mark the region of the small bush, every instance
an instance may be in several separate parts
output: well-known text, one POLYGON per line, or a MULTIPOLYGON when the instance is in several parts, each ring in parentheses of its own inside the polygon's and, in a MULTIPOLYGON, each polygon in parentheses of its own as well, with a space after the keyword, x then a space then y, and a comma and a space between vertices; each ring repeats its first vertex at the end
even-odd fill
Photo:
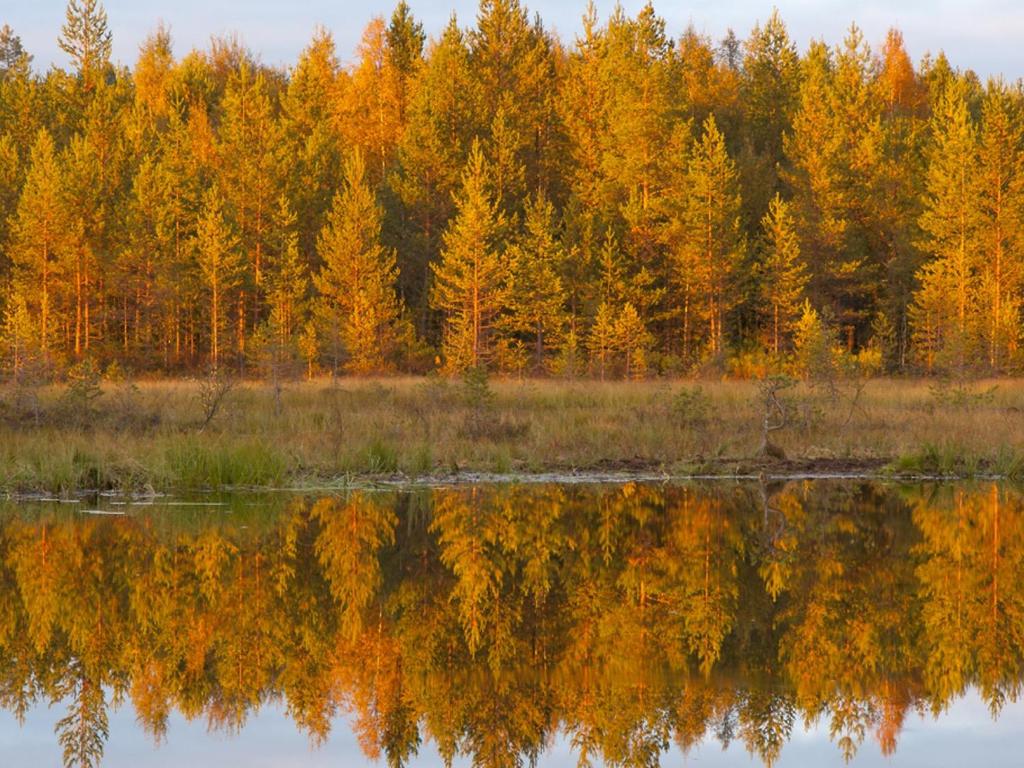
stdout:
POLYGON ((674 396, 672 402, 672 412, 679 423, 688 427, 697 427, 705 425, 709 420, 711 412, 711 399, 700 386, 691 388, 682 388, 674 396))

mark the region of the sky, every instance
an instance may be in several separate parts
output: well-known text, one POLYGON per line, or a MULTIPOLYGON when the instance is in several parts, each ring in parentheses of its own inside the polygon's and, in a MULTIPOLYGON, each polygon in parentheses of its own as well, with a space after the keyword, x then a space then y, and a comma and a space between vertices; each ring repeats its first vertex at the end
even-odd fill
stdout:
MULTIPOLYGON (((677 36, 689 23, 717 40, 732 26, 741 38, 776 5, 802 51, 813 37, 837 44, 852 21, 860 25, 872 47, 880 47, 888 28, 895 26, 903 31, 909 53, 917 62, 926 52, 944 50, 955 66, 973 69, 983 77, 1001 74, 1011 81, 1024 77, 1024 2, 1016 0, 761 0, 655 0, 655 10, 667 21, 670 34, 677 36)), ((211 35, 235 33, 268 65, 291 65, 320 24, 333 32, 341 59, 350 61, 364 25, 375 15, 389 15, 398 0, 106 0, 105 5, 114 39, 114 60, 133 66, 140 41, 161 21, 170 26, 179 57, 195 47, 205 47, 211 35)), ((55 43, 64 17, 65 0, 0 0, 0 23, 10 23, 41 70, 67 61, 55 43)), ((527 0, 530 11, 539 13, 547 26, 568 42, 577 34, 586 0, 527 0)), ((475 20, 477 0, 408 0, 429 34, 439 33, 454 9, 464 27, 475 20)), ((644 5, 644 0, 620 0, 627 12, 633 14, 644 5)), ((615 0, 596 0, 602 18, 615 6, 615 0)))
MULTIPOLYGON (((244 765, 248 768, 329 768, 340 765, 358 768, 381 768, 382 762, 365 759, 350 728, 339 718, 325 745, 312 750, 306 737, 288 720, 280 704, 269 704, 251 716, 239 735, 233 736, 208 732, 204 717, 189 722, 176 713, 171 714, 166 741, 155 749, 150 737, 139 728, 131 705, 123 706, 110 714, 110 736, 102 765, 106 768, 180 768, 219 768, 226 765, 244 765)), ((838 748, 829 738, 827 720, 820 720, 809 727, 798 720, 788 743, 784 746, 776 768, 892 768, 896 767, 959 768, 966 765, 983 765, 987 768, 1018 768, 1020 764, 1024 702, 1007 703, 999 719, 994 721, 977 692, 973 690, 953 702, 940 719, 909 713, 899 737, 895 758, 882 756, 870 734, 852 762, 846 765, 838 748)), ((32 768, 60 763, 54 725, 65 713, 63 706, 30 708, 23 726, 8 712, 0 710, 0 753, 4 758, 4 768, 32 768)), ((763 764, 750 757, 738 740, 724 750, 714 741, 702 744, 685 757, 674 746, 661 765, 707 768, 759 767, 763 764)), ((538 761, 538 768, 576 768, 577 758, 563 737, 558 737, 538 761)), ((412 763, 412 768, 443 768, 434 746, 429 740, 412 763)), ((455 768, 469 768, 469 759, 456 759, 455 768)))

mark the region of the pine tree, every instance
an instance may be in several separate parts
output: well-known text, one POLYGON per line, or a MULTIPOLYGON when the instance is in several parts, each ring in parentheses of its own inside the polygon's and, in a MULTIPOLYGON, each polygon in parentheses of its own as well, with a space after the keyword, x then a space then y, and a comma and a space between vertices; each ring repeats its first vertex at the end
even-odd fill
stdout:
POLYGON ((970 359, 973 343, 971 323, 977 285, 979 229, 978 172, 978 145, 977 132, 969 113, 966 98, 966 84, 959 77, 947 87, 933 116, 931 144, 929 148, 924 209, 919 222, 923 235, 921 249, 933 260, 919 272, 920 290, 915 294, 914 309, 919 334, 925 332, 946 354, 944 362, 963 368, 970 359), (935 301, 940 303, 932 307, 926 304, 935 301))
POLYGON ((204 196, 202 212, 198 224, 195 239, 197 257, 209 299, 210 363, 214 369, 218 369, 224 350, 223 341, 226 321, 234 299, 234 294, 243 283, 245 272, 245 258, 239 247, 239 240, 226 217, 223 200, 216 189, 212 189, 204 196))
POLYGON ((986 255, 981 264, 978 311, 990 367, 994 372, 1004 369, 1017 347, 1021 332, 1021 292, 1024 287, 1024 122, 1020 102, 1001 81, 990 81, 984 98, 979 143, 979 244, 981 252, 986 255))
POLYGON ((0 83, 4 80, 8 74, 16 69, 26 56, 21 39, 6 22, 0 29, 0 83))
POLYGON ((11 220, 15 213, 22 182, 22 171, 18 148, 10 135, 0 135, 0 276, 6 275, 9 267, 9 257, 7 253, 11 220))
POLYGON ((770 344, 773 354, 778 355, 782 348, 782 341, 790 334, 793 321, 799 314, 807 281, 807 274, 800 257, 799 243, 789 205, 777 194, 773 199, 762 221, 762 231, 760 275, 762 298, 769 312, 770 344))
POLYGON ((433 277, 431 262, 435 261, 441 249, 443 234, 454 211, 454 198, 473 138, 481 132, 477 107, 480 96, 480 86, 470 67, 468 46, 454 16, 431 49, 430 55, 414 80, 408 108, 408 120, 398 148, 398 171, 390 180, 390 185, 400 204, 401 230, 393 235, 401 259, 399 288, 405 304, 412 310, 418 330, 427 335, 433 330, 433 318, 430 312, 430 287, 433 277))
POLYGON ((652 340, 650 335, 632 303, 627 302, 615 322, 614 331, 615 346, 622 353, 624 364, 624 374, 626 378, 637 379, 643 379, 647 372, 647 355, 652 340))
POLYGON ((756 25, 744 44, 741 93, 744 109, 745 128, 752 141, 754 151, 767 158, 771 166, 783 160, 783 135, 791 129, 792 116, 799 102, 800 69, 799 54, 777 9, 773 10, 764 25, 756 25))
POLYGON ((140 47, 133 78, 135 86, 136 103, 145 111, 151 120, 165 120, 171 108, 171 94, 170 90, 174 61, 170 31, 161 23, 154 32, 147 37, 140 47))
POLYGON ((344 188, 336 195, 318 242, 318 249, 323 266, 314 282, 322 297, 322 313, 332 329, 336 329, 346 359, 345 366, 351 373, 364 374, 386 370, 393 359, 401 310, 395 291, 397 273, 395 252, 381 245, 381 209, 366 178, 366 168, 361 154, 357 149, 346 163, 344 188))
POLYGON ((250 348, 254 353, 255 362, 274 385, 277 409, 281 408, 280 393, 282 380, 293 376, 303 353, 301 335, 306 319, 306 308, 309 283, 308 267, 299 254, 297 218, 290 208, 286 196, 281 195, 273 224, 275 236, 266 274, 268 317, 257 330, 250 348))
POLYGON ((625 204, 631 195, 635 195, 639 207, 646 212, 661 191, 664 149, 670 142, 673 122, 680 112, 677 59, 671 41, 665 33, 665 21, 657 16, 649 3, 640 12, 635 20, 627 19, 620 7, 615 9, 608 23, 604 39, 601 74, 608 95, 607 118, 602 165, 611 183, 606 193, 617 208, 625 204))
POLYGON ((62 198, 63 174, 56 157, 52 138, 46 130, 41 129, 31 151, 28 171, 11 229, 12 245, 10 255, 15 270, 16 290, 33 315, 38 328, 38 340, 44 355, 50 350, 57 323, 54 314, 55 298, 62 260, 67 248, 70 225, 69 216, 62 198))
POLYGON ((917 236, 916 221, 920 212, 920 195, 923 173, 922 146, 927 126, 924 115, 925 95, 903 43, 902 35, 896 30, 889 30, 882 54, 881 69, 874 83, 875 97, 883 106, 881 130, 880 161, 876 169, 871 198, 872 217, 878 230, 879 249, 883 254, 885 280, 880 292, 881 315, 896 334, 887 354, 890 366, 898 367, 904 364, 909 341, 907 337, 907 309, 916 286, 915 275, 921 263, 921 254, 916 245, 917 236))
POLYGON ((286 148, 285 187, 297 219, 300 253, 314 256, 316 240, 335 191, 343 181, 343 156, 341 148, 341 136, 333 119, 338 97, 339 65, 332 36, 323 29, 317 31, 293 70, 281 102, 281 139, 286 148))
POLYGON ((743 200, 748 222, 752 224, 760 220, 773 196, 781 191, 780 169, 786 161, 782 138, 792 130, 793 118, 798 106, 801 75, 799 54, 777 9, 773 9, 767 21, 754 27, 743 45, 743 59, 740 71, 739 97, 742 108, 742 123, 738 126, 736 139, 742 139, 742 147, 737 157, 743 183, 743 200))
POLYGON ((392 65, 387 49, 388 29, 383 19, 377 16, 367 25, 357 51, 358 63, 345 90, 340 117, 342 133, 350 146, 358 147, 368 163, 368 177, 375 188, 383 182, 395 163, 397 148, 403 129, 404 75, 392 65))
POLYGON ((498 237, 504 226, 504 218, 490 189, 490 170, 485 161, 480 144, 475 142, 463 175, 462 189, 456 200, 457 213, 444 235, 444 246, 439 263, 432 265, 435 279, 431 296, 433 308, 444 313, 445 321, 443 348, 446 368, 453 372, 486 365, 491 358, 493 325, 503 306, 502 286, 504 282, 505 268, 499 254, 498 237))
MULTIPOLYGON (((491 127, 501 123, 506 133, 504 140, 514 141, 506 146, 506 151, 523 165, 526 182, 524 189, 542 189, 550 192, 558 176, 560 136, 554 101, 556 93, 556 62, 552 43, 537 18, 532 24, 520 0, 481 0, 475 29, 469 32, 470 64, 480 86, 480 118, 483 125, 491 127), (496 123, 500 112, 503 118, 496 123)), ((497 159, 491 156, 495 172, 499 170, 497 159)), ((521 209, 525 201, 518 199, 514 208, 521 209)))
MULTIPOLYGON (((247 289, 262 290, 264 259, 275 204, 280 194, 282 178, 280 133, 266 79, 261 71, 254 72, 247 62, 243 62, 240 68, 230 76, 223 102, 223 116, 219 132, 219 158, 220 182, 226 201, 231 207, 241 247, 250 265, 247 289)), ((258 295, 252 307, 254 320, 260 316, 258 295)))
POLYGON ((676 216, 676 237, 673 269, 676 284, 680 286, 685 298, 695 304, 692 311, 687 305, 681 308, 684 315, 684 350, 688 349, 693 331, 688 319, 691 315, 706 325, 708 351, 715 355, 724 350, 726 320, 739 299, 736 287, 737 271, 744 256, 744 244, 740 226, 740 201, 736 169, 726 150, 724 137, 719 131, 712 115, 704 123, 703 135, 692 151, 686 176, 686 192, 676 216))
POLYGON ((59 46, 71 59, 79 75, 85 83, 86 90, 90 90, 96 86, 96 80, 109 64, 112 44, 112 36, 108 26, 106 11, 98 0, 69 0, 59 42, 59 46))
POLYGON ((565 306, 565 294, 559 274, 565 257, 556 229, 554 206, 541 192, 528 202, 523 233, 508 251, 506 257, 509 267, 509 278, 506 293, 507 317, 502 324, 507 331, 530 343, 533 349, 533 365, 536 372, 544 371, 546 351, 558 344, 566 323, 565 306))
POLYGON ((587 339, 587 346, 592 368, 596 369, 599 378, 603 381, 608 373, 612 371, 617 340, 615 317, 612 308, 606 301, 602 301, 598 308, 587 339))
POLYGON ((13 294, 4 309, 3 322, 0 326, 0 370, 7 369, 16 380, 32 361, 34 356, 39 350, 38 329, 32 319, 25 299, 22 295, 13 294))
POLYGON ((592 223, 594 213, 603 206, 605 180, 602 169, 604 144, 608 129, 607 107, 612 84, 603 77, 604 33, 598 26, 597 12, 593 0, 589 0, 583 19, 583 33, 577 38, 575 48, 569 52, 565 74, 561 77, 557 105, 567 139, 570 160, 562 183, 571 190, 581 214, 586 210, 592 223))

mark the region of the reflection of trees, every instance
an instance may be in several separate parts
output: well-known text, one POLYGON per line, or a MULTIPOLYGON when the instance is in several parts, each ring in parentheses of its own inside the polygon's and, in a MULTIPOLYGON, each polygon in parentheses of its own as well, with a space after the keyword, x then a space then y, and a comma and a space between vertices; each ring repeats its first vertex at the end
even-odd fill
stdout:
POLYGON ((159 740, 172 709, 234 731, 264 702, 278 698, 315 743, 326 738, 336 715, 347 714, 367 755, 404 766, 428 738, 447 759, 466 753, 480 766, 516 766, 532 761, 561 729, 582 760, 621 766, 655 766, 673 741, 686 751, 705 738, 740 742, 768 766, 779 756, 797 721, 824 719, 838 747, 848 757, 869 736, 893 753, 907 711, 928 707, 938 712, 969 686, 977 686, 994 712, 1019 693, 1024 651, 1024 500, 997 486, 903 492, 866 485, 794 484, 779 487, 483 488, 301 500, 257 521, 175 522, 153 516, 113 519, 0 517, 0 705, 22 717, 36 701, 61 702, 67 708, 57 732, 68 765, 96 765, 106 737, 107 708, 127 696, 144 726, 159 740))

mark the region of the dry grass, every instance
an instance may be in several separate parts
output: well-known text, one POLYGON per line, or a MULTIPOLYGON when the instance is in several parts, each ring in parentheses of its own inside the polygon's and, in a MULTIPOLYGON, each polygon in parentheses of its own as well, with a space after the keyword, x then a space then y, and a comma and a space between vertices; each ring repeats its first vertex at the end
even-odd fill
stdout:
MULTIPOLYGON (((417 476, 464 471, 509 473, 578 469, 658 469, 669 473, 720 472, 750 465, 760 440, 761 412, 756 382, 569 382, 538 380, 492 382, 494 399, 478 403, 460 381, 406 378, 295 383, 286 388, 278 414, 271 386, 249 383, 232 390, 221 413, 198 435, 204 416, 197 383, 181 381, 107 385, 86 418, 70 418, 62 389, 53 387, 32 392, 0 390, 0 486, 8 491, 154 488, 158 490, 203 487, 297 485, 394 474, 417 476)), ((801 385, 789 391, 791 414, 788 427, 772 435, 791 461, 816 462, 819 467, 891 464, 897 471, 1019 474, 1024 462, 1024 381, 980 382, 965 390, 939 390, 929 381, 877 380, 869 382, 854 406, 852 385, 837 397, 801 385)))

